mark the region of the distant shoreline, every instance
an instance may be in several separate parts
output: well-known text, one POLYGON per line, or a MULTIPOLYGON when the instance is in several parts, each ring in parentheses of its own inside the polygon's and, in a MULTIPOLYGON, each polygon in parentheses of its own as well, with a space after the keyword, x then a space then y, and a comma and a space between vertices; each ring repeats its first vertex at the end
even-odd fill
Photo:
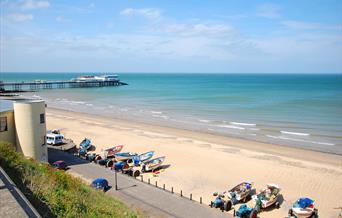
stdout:
MULTIPOLYGON (((339 154, 321 151, 286 145, 266 143, 261 141, 251 140, 243 138, 221 135, 216 133, 212 133, 199 131, 195 131, 186 129, 147 123, 139 121, 134 121, 121 118, 115 118, 104 115, 99 115, 83 112, 79 112, 68 109, 63 109, 55 107, 48 106, 48 111, 56 111, 56 113, 70 113, 76 116, 85 116, 94 119, 108 120, 119 124, 126 125, 138 126, 147 129, 151 129, 159 131, 163 133, 171 131, 179 134, 193 137, 200 140, 204 138, 209 141, 216 143, 226 144, 226 145, 249 150, 253 151, 262 152, 279 155, 285 155, 292 158, 302 159, 304 155, 302 154, 306 153, 305 157, 311 160, 312 156, 321 156, 319 159, 313 158, 312 161, 319 161, 323 158, 330 156, 334 159, 333 157, 337 158, 337 162, 333 160, 332 164, 338 164, 339 159, 342 155, 339 154), (235 143, 233 145, 228 141, 234 141, 235 143)), ((329 157, 325 160, 329 163, 329 157)))
MULTIPOLYGON (((135 124, 150 126, 159 128, 163 128, 175 130, 184 131, 191 133, 205 134, 206 137, 211 136, 208 138, 213 138, 217 137, 228 140, 230 139, 234 139, 249 142, 254 142, 260 144, 268 145, 272 145, 274 152, 277 148, 286 149, 290 149, 305 151, 309 151, 321 153, 325 154, 329 154, 338 156, 342 157, 342 150, 340 154, 338 153, 330 152, 319 150, 313 149, 309 147, 303 147, 292 145, 286 144, 270 143, 259 140, 247 139, 243 137, 233 136, 228 135, 224 134, 220 134, 219 132, 213 132, 207 131, 195 130, 173 126, 163 125, 163 123, 150 123, 142 121, 138 121, 130 119, 120 118, 108 116, 104 114, 99 115, 92 113, 83 112, 79 111, 75 111, 71 109, 62 109, 58 107, 52 107, 48 105, 48 107, 58 111, 60 110, 75 113, 77 113, 92 117, 99 117, 103 119, 109 119, 126 123, 124 122, 135 124)), ((240 145, 244 148, 249 149, 255 149, 260 152, 259 148, 251 147, 240 145)), ((265 148, 260 151, 266 152, 265 148)), ((294 156, 297 152, 293 152, 294 156)))

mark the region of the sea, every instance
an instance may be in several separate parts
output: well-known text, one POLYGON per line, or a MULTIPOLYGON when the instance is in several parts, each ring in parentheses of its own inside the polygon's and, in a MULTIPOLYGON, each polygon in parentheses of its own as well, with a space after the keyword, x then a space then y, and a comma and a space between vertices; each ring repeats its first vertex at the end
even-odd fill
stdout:
MULTIPOLYGON (((129 85, 113 87, 82 88, 42 90, 24 94, 46 100, 48 107, 52 107, 128 120, 220 135, 301 148, 342 155, 342 74, 225 74, 203 73, 199 74, 143 73, 118 73, 120 79, 129 85)), ((9 81, 58 80, 69 80, 88 73, 42 73, 26 72, 24 73, 0 73, 0 80, 5 82, 9 81)), ((102 75, 100 72, 92 75, 102 75)))

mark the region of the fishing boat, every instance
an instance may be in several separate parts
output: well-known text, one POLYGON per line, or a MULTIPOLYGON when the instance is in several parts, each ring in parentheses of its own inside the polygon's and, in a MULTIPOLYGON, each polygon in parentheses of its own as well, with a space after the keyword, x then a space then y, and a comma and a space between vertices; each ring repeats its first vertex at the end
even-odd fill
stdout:
POLYGON ((210 203, 209 207, 219 208, 222 210, 229 211, 232 207, 232 206, 237 204, 241 202, 246 202, 250 197, 250 196, 252 189, 252 183, 250 182, 242 182, 226 192, 226 191, 223 192, 219 194, 218 192, 213 193, 213 196, 215 196, 215 199, 210 203))
POLYGON ((144 162, 149 160, 153 157, 154 153, 154 151, 148 151, 150 152, 143 153, 139 155, 135 156, 134 156, 131 158, 126 160, 127 167, 126 165, 124 169, 127 170, 125 171, 129 170, 134 167, 139 166, 144 162))
POLYGON ((259 194, 252 196, 252 198, 257 204, 259 201, 261 209, 267 208, 268 207, 274 205, 278 208, 279 208, 280 204, 278 201, 278 197, 280 194, 280 189, 278 185, 274 184, 267 184, 267 187, 260 192, 259 194))
POLYGON ((155 152, 153 151, 148 151, 150 152, 143 153, 139 155, 138 154, 138 158, 140 162, 144 162, 150 160, 153 156, 155 152))
POLYGON ((294 203, 292 207, 289 211, 289 216, 291 217, 293 216, 299 218, 307 218, 311 217, 314 218, 318 217, 318 211, 315 207, 314 202, 312 199, 303 197, 305 198, 300 198, 294 203))
POLYGON ((163 157, 160 157, 150 160, 144 162, 143 167, 144 168, 142 168, 144 172, 149 171, 155 170, 156 169, 161 166, 165 159, 165 156, 161 156, 163 157))
POLYGON ((102 151, 103 152, 103 156, 107 158, 108 157, 112 157, 117 153, 118 153, 122 150, 124 145, 119 145, 109 148, 107 148, 102 151))
POLYGON ((113 156, 115 156, 115 160, 118 161, 123 161, 133 158, 135 156, 137 156, 137 153, 131 152, 126 152, 122 153, 117 153, 113 156))
POLYGON ((80 149, 84 150, 88 150, 91 146, 91 140, 87 138, 85 138, 80 144, 80 149))

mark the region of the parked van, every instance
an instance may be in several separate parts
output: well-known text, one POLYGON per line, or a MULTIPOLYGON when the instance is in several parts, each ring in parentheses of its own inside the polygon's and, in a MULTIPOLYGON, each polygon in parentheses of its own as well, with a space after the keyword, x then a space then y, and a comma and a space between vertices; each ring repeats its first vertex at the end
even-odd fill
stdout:
POLYGON ((63 142, 64 136, 61 134, 48 133, 46 136, 46 143, 51 145, 55 145, 62 144, 63 142))

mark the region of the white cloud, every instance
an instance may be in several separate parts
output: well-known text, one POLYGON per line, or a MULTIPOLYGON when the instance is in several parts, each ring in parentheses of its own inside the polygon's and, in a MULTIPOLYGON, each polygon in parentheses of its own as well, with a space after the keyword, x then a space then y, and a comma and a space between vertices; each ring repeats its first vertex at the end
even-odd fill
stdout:
POLYGON ((39 63, 45 63, 45 67, 41 70, 62 69, 64 65, 66 72, 71 68, 82 71, 91 69, 96 70, 103 67, 114 68, 120 65, 122 71, 146 70, 150 69, 155 71, 168 69, 183 72, 182 70, 205 72, 214 69, 219 72, 256 72, 312 72, 341 72, 340 61, 342 40, 338 34, 323 35, 311 34, 295 36, 252 38, 248 38, 238 35, 231 37, 208 37, 204 34, 194 35, 186 37, 172 34, 99 34, 92 36, 86 36, 58 35, 51 37, 39 35, 34 36, 6 37, 0 39, 1 44, 0 48, 1 52, 8 60, 4 69, 18 69, 18 60, 21 60, 20 69, 33 70, 43 66, 39 63), (81 67, 74 62, 81 61, 86 64, 81 67), (139 63, 137 68, 133 66, 132 62, 139 63), (164 63, 163 67, 158 68, 158 63, 164 63), (93 57, 97 58, 95 63, 93 57))
POLYGON ((15 13, 14 14, 10 14, 7 16, 9 20, 16 22, 22 22, 29 21, 33 20, 33 15, 31 14, 15 13))
POLYGON ((178 24, 173 24, 167 25, 161 29, 165 32, 168 33, 175 33, 177 34, 190 36, 193 35, 216 36, 217 36, 235 32, 234 28, 229 25, 225 24, 207 24, 203 23, 189 24, 180 23, 178 24))
POLYGON ((257 11, 257 16, 273 19, 275 18, 279 18, 280 16, 280 7, 278 5, 267 3, 268 4, 263 4, 258 6, 257 11))
POLYGON ((50 7, 50 3, 47 1, 40 1, 30 0, 26 0, 26 2, 25 0, 21 6, 22 9, 26 10, 30 10, 37 9, 46 8, 50 7))
POLYGON ((293 29, 304 30, 316 30, 320 29, 331 30, 341 30, 342 28, 342 26, 340 25, 325 25, 320 23, 306 22, 292 20, 288 20, 282 22, 283 25, 293 29))
POLYGON ((71 20, 67 19, 63 16, 58 16, 54 19, 58 22, 66 22, 71 20))
POLYGON ((138 9, 132 8, 127 8, 120 12, 120 15, 124 16, 139 15, 143 16, 150 19, 156 19, 160 17, 161 15, 161 11, 159 9, 151 8, 142 8, 138 9))

